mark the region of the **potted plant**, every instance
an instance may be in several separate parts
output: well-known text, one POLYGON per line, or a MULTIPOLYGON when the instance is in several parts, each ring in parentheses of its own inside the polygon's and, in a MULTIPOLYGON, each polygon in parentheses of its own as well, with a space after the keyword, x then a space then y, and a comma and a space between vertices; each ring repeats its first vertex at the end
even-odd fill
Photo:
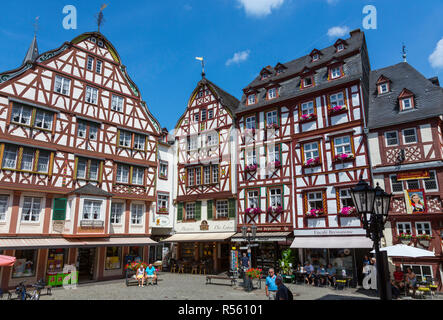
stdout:
POLYGON ((267 124, 267 129, 272 129, 276 130, 279 129, 279 125, 276 123, 269 123, 271 124, 267 124))
POLYGON ((269 213, 282 213, 283 211, 283 210, 282 206, 270 206, 267 211, 269 213))
POLYGON ((262 275, 262 269, 251 268, 246 271, 246 275, 245 280, 246 281, 245 285, 245 289, 246 291, 250 291, 253 289, 253 285, 252 281, 255 279, 260 279, 262 275))
POLYGON ((331 107, 330 111, 329 109, 330 114, 334 114, 339 113, 343 111, 347 110, 347 109, 346 105, 336 105, 338 106, 331 107))
POLYGON ((354 207, 343 207, 340 212, 340 215, 347 217, 345 216, 351 216, 355 214, 356 212, 356 208, 354 207))
POLYGON ((258 214, 262 213, 262 212, 260 208, 249 208, 245 210, 245 213, 248 214, 258 214))
POLYGON ((339 154, 334 157, 334 159, 336 162, 341 161, 351 160, 354 159, 354 155, 352 154, 339 154))
POLYGON ((324 210, 322 209, 312 209, 306 213, 306 216, 309 218, 316 218, 322 216, 324 214, 324 210))
POLYGON ((255 164, 251 165, 247 165, 246 167, 246 171, 249 172, 256 172, 258 168, 259 167, 255 164))
POLYGON ((306 167, 314 167, 319 165, 320 163, 320 158, 318 157, 314 158, 312 158, 307 160, 304 165, 306 167))
POLYGON ((292 282, 293 278, 292 271, 292 267, 294 260, 293 252, 291 249, 287 249, 282 252, 282 257, 278 262, 281 269, 280 270, 284 283, 288 283, 292 282))
POLYGON ((277 169, 281 167, 281 162, 279 161, 272 161, 274 162, 270 162, 268 165, 268 169, 277 169))
POLYGON ((316 115, 314 113, 310 113, 312 114, 301 115, 300 120, 301 122, 305 122, 310 121, 316 119, 316 115))

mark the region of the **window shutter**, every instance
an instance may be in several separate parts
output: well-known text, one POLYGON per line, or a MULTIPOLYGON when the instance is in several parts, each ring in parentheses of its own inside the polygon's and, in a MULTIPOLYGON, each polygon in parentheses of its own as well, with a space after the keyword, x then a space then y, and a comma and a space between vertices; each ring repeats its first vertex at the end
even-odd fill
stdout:
POLYGON ((74 170, 73 177, 74 180, 77 180, 77 176, 78 162, 78 157, 76 157, 75 160, 74 170))
POLYGON ((182 221, 183 219, 183 203, 178 203, 177 208, 177 221, 182 221))
POLYGON ((54 152, 51 152, 50 156, 49 165, 48 175, 51 176, 53 175, 54 160, 55 154, 54 152))
POLYGON ((197 201, 196 204, 195 213, 195 217, 197 221, 200 221, 201 219, 201 206, 202 202, 201 201, 197 201))
POLYGON ((99 173, 99 178, 98 176, 99 183, 102 183, 103 179, 103 172, 104 162, 102 161, 100 162, 99 173))
POLYGON ((3 164, 3 160, 5 145, 3 142, 1 145, 0 143, 0 168, 2 168, 3 164))
POLYGON ((65 198, 57 198, 59 199, 54 199, 53 214, 53 218, 52 216, 53 221, 62 221, 66 219, 66 215, 67 199, 65 198))
POLYGON ((117 134, 116 146, 119 147, 120 137, 120 129, 119 131, 118 129, 117 134))
POLYGON ((38 164, 40 152, 40 150, 36 150, 35 153, 33 168, 33 172, 37 172, 38 168, 38 164))
POLYGON ((228 207, 229 213, 229 218, 235 218, 236 216, 236 203, 235 199, 229 199, 229 209, 228 207))
POLYGON ((207 203, 207 212, 208 220, 212 220, 213 218, 213 202, 212 200, 208 200, 207 203))

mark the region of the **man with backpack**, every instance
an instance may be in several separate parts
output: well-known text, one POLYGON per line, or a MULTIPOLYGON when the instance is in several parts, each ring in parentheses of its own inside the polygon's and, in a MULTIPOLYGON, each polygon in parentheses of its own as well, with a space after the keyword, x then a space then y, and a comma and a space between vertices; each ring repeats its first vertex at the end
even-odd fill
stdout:
POLYGON ((276 284, 278 288, 276 295, 276 300, 293 300, 293 295, 291 291, 284 285, 281 277, 279 276, 278 276, 275 281, 276 284))

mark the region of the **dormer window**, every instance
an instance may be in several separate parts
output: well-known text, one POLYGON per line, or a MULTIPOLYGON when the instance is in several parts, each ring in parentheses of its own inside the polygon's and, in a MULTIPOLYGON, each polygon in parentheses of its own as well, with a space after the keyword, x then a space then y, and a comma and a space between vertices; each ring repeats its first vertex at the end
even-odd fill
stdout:
POLYGON ((252 105, 256 103, 256 95, 254 94, 252 94, 248 96, 248 105, 252 105))
POLYGON ((386 81, 386 83, 383 83, 378 86, 378 90, 379 94, 383 94, 389 92, 389 85, 386 81))
POLYGON ((403 111, 413 109, 413 107, 412 98, 406 98, 401 100, 402 104, 402 109, 403 111))
POLYGON ((403 89, 402 93, 400 94, 398 100, 399 98, 400 111, 404 111, 411 110, 415 108, 415 103, 414 94, 410 91, 407 89, 403 89))
POLYGON ((339 66, 335 67, 332 67, 330 70, 330 79, 336 79, 341 77, 342 75, 342 68, 339 66))
POLYGON ((266 73, 262 74, 261 80, 268 79, 266 78, 270 77, 270 75, 266 73))
POLYGON ((344 46, 341 42, 340 44, 338 44, 337 48, 337 52, 339 52, 344 50, 344 46))
POLYGON ((311 76, 307 76, 309 77, 305 77, 302 81, 303 82, 302 85, 303 88, 309 87, 313 85, 313 77, 311 76))
POLYGON ((276 88, 272 88, 268 90, 268 98, 269 100, 277 98, 277 92, 276 88))
POLYGON ((318 61, 320 57, 319 58, 319 54, 314 54, 312 58, 312 61, 318 61))

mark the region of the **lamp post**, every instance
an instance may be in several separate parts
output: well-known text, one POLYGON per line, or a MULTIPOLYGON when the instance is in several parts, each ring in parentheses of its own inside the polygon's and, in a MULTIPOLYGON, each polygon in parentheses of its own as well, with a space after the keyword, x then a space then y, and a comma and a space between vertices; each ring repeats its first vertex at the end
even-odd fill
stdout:
POLYGON ((362 180, 360 180, 356 187, 351 189, 351 194, 364 229, 366 230, 366 236, 373 241, 376 254, 376 262, 378 282, 378 288, 381 300, 390 300, 391 295, 390 288, 388 284, 389 279, 387 276, 386 258, 380 253, 380 243, 383 236, 383 232, 387 221, 391 198, 392 194, 388 194, 377 184, 377 188, 372 188, 369 184, 362 180))
MULTIPOLYGON (((247 248, 249 260, 249 264, 251 268, 252 266, 252 257, 251 242, 252 242, 256 239, 257 227, 254 223, 251 227, 243 226, 241 229, 243 238, 247 240, 248 244, 247 248)), ((252 289, 252 282, 250 281, 245 281, 247 280, 246 269, 244 272, 244 281, 245 287, 247 291, 251 291, 252 289)))

